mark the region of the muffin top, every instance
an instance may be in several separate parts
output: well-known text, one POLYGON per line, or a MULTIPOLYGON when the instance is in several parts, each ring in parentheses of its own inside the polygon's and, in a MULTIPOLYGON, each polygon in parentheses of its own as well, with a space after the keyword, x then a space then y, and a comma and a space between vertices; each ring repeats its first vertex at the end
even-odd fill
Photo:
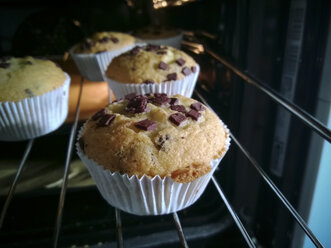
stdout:
POLYGON ((124 33, 116 32, 97 32, 90 37, 86 38, 78 45, 74 48, 74 53, 91 54, 96 53, 100 53, 102 52, 115 50, 123 48, 129 45, 133 45, 135 42, 135 38, 132 36, 124 33))
POLYGON ((0 102, 11 101, 18 101, 30 97, 38 96, 62 86, 66 79, 65 73, 53 62, 49 60, 41 59, 30 57, 19 58, 11 57, 5 57, 0 59, 0 102))
POLYGON ((178 35, 181 33, 179 29, 174 28, 165 26, 156 25, 153 25, 145 27, 135 30, 137 31, 134 31, 134 35, 139 38, 144 39, 161 39, 173 37, 178 35))
POLYGON ((207 173, 211 170, 210 164, 211 160, 218 158, 222 155, 225 149, 225 142, 228 135, 217 116, 205 106, 195 100, 179 95, 168 97, 165 93, 157 94, 137 95, 133 93, 122 99, 114 102, 98 112, 87 121, 79 139, 80 147, 88 157, 112 172, 126 173, 130 176, 135 175, 140 177, 144 175, 151 177, 158 175, 162 177, 171 176, 175 182, 187 183, 207 173))
POLYGON ((175 80, 181 80, 192 73, 195 73, 197 68, 197 63, 188 55, 182 51, 169 46, 149 45, 144 46, 137 46, 129 51, 120 55, 120 56, 114 58, 108 67, 106 73, 107 77, 118 82, 124 83, 141 84, 160 83, 175 80))

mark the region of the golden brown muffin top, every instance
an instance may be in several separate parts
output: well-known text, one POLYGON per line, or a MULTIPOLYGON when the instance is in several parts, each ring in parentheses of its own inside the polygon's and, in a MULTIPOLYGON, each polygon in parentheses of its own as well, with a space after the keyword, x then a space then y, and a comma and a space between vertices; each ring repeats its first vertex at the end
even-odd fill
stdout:
POLYGON ((133 45, 135 42, 135 38, 132 36, 128 34, 117 32, 98 32, 92 35, 92 36, 85 39, 78 45, 74 48, 74 53, 91 54, 98 53, 120 49, 130 45, 133 45))
POLYGON ((11 57, 0 58, 0 102, 11 101, 18 101, 27 98, 41 95, 62 86, 66 79, 65 73, 53 62, 49 60, 41 59, 30 57, 19 58, 11 57))
POLYGON ((179 95, 168 97, 165 93, 159 94, 138 95, 134 93, 126 96, 124 100, 114 102, 98 112, 87 121, 79 141, 80 146, 88 157, 112 172, 126 173, 130 176, 132 175, 153 177, 157 175, 161 177, 170 176, 177 182, 188 183, 207 173, 211 170, 210 164, 211 160, 218 158, 223 154, 225 147, 225 142, 228 135, 217 116, 205 106, 195 100, 179 95))
POLYGON ((143 84, 144 83, 160 83, 175 80, 182 80, 193 72, 195 73, 197 64, 191 57, 182 51, 169 46, 149 45, 144 46, 137 46, 129 51, 120 55, 120 56, 114 58, 108 67, 106 73, 107 77, 118 82, 123 83, 143 84))

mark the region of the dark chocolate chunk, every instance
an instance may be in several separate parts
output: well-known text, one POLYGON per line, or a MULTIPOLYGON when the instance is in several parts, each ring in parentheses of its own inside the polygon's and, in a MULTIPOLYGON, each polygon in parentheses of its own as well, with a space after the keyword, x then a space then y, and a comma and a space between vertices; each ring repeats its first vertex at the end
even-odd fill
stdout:
POLYGON ((185 106, 181 105, 171 105, 170 108, 172 110, 180 112, 185 113, 187 112, 185 106))
POLYGON ((80 147, 82 151, 84 151, 85 145, 85 141, 84 143, 83 137, 80 137, 78 141, 79 147, 80 147))
POLYGON ((191 103, 190 108, 197 111, 201 111, 205 110, 205 108, 200 102, 196 102, 192 104, 191 103))
POLYGON ((192 66, 191 69, 191 70, 194 74, 196 71, 196 66, 192 66))
POLYGON ((143 83, 146 84, 154 84, 154 82, 150 80, 147 80, 143 83))
POLYGON ((149 110, 150 110, 147 106, 148 100, 147 102, 147 97, 146 97, 142 95, 139 95, 131 99, 126 108, 126 111, 133 113, 140 113, 145 112, 149 110))
POLYGON ((96 113, 92 116, 92 120, 96 120, 105 115, 106 114, 106 110, 104 109, 102 109, 96 113))
POLYGON ((201 115, 198 111, 191 109, 193 110, 191 110, 186 114, 187 116, 192 118, 192 119, 197 121, 198 119, 201 115))
POLYGON ((159 136, 159 137, 156 141, 157 148, 163 151, 167 151, 167 145, 166 147, 167 142, 171 139, 171 136, 167 134, 163 135, 159 136))
POLYGON ((110 40, 114 43, 118 43, 119 41, 119 39, 115 37, 111 37, 110 40))
POLYGON ((170 105, 177 105, 178 103, 178 99, 176 98, 170 98, 170 103, 169 101, 170 105))
POLYGON ((174 124, 178 126, 184 121, 188 118, 184 117, 186 116, 180 113, 173 113, 175 114, 171 114, 169 118, 170 121, 174 123, 174 124))
POLYGON ((166 70, 168 69, 168 64, 162 61, 161 61, 159 65, 159 69, 166 70))
POLYGON ((184 67, 181 72, 183 73, 181 74, 185 74, 183 75, 187 76, 190 74, 191 74, 191 70, 187 67, 184 67))
POLYGON ((179 66, 183 66, 186 62, 183 58, 180 58, 176 60, 176 62, 179 66))
POLYGON ((0 62, 0 68, 4 68, 5 69, 9 67, 10 65, 10 63, 4 62, 0 62))
POLYGON ((97 125, 99 127, 109 126, 114 119, 115 119, 115 115, 111 114, 106 114, 102 116, 97 125))
POLYGON ((171 73, 167 75, 167 80, 169 81, 173 80, 177 80, 177 74, 175 73, 171 73))
POLYGON ((125 96, 124 98, 128 100, 130 100, 136 97, 138 95, 135 93, 131 93, 126 95, 125 96))
POLYGON ((24 90, 27 94, 29 97, 34 97, 34 96, 33 92, 29 89, 28 88, 24 90))
POLYGON ((135 47, 131 50, 129 52, 130 55, 135 55, 139 53, 139 52, 142 48, 138 46, 135 47))
POLYGON ((155 93, 154 96, 154 98, 148 100, 151 102, 158 105, 164 105, 168 103, 170 103, 171 99, 169 98, 168 98, 167 94, 163 93, 155 93))
POLYGON ((98 40, 100 43, 105 43, 109 41, 111 39, 108 37, 104 37, 98 40))
POLYGON ((134 123, 134 126, 138 128, 146 131, 150 131, 156 129, 157 127, 157 123, 148 119, 147 119, 134 123))
POLYGON ((168 53, 165 51, 157 51, 156 54, 160 55, 164 55, 168 53))

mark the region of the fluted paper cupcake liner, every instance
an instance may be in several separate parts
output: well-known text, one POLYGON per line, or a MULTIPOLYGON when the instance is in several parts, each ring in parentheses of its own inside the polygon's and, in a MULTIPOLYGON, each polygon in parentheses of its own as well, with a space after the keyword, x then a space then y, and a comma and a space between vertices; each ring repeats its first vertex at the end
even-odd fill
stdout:
POLYGON ((152 93, 166 93, 169 95, 174 95, 179 94, 187 97, 191 97, 193 93, 199 73, 200 69, 199 65, 197 65, 197 69, 195 73, 191 73, 191 74, 187 76, 182 80, 171 81, 162 83, 146 84, 132 84, 120 83, 116 81, 109 78, 106 78, 110 88, 114 94, 116 98, 121 98, 128 94, 133 93, 141 94, 152 93))
POLYGON ((116 50, 103 52, 95 54, 80 54, 74 52, 75 48, 74 46, 70 51, 70 54, 73 58, 75 63, 83 77, 91 81, 105 81, 104 75, 107 68, 112 59, 117 56, 133 48, 135 44, 116 50))
MULTIPOLYGON (((224 126, 226 130, 227 136, 223 152, 220 158, 211 161, 212 170, 207 174, 189 183, 175 183, 171 177, 164 177, 156 176, 152 178, 145 176, 139 177, 134 175, 130 177, 126 174, 121 174, 117 172, 112 173, 91 159, 88 158, 81 149, 78 143, 76 143, 77 153, 89 171, 95 183, 103 198, 111 205, 123 211, 138 215, 159 215, 172 213, 188 207, 198 200, 204 191, 218 165, 226 153, 230 145, 229 130, 224 126)), ((80 130, 78 137, 81 136, 84 126, 80 130)))
POLYGON ((174 47, 178 49, 180 49, 181 45, 182 37, 183 37, 183 33, 181 33, 177 35, 172 37, 167 38, 153 39, 145 39, 136 37, 137 41, 143 42, 145 43, 157 45, 165 45, 174 47))
POLYGON ((56 89, 39 96, 27 98, 20 101, 14 102, 9 101, 5 102, 0 102, 0 140, 7 141, 16 141, 34 138, 51 132, 58 128, 66 119, 68 112, 68 102, 69 94, 70 78, 68 74, 66 74, 66 80, 62 86, 56 89))

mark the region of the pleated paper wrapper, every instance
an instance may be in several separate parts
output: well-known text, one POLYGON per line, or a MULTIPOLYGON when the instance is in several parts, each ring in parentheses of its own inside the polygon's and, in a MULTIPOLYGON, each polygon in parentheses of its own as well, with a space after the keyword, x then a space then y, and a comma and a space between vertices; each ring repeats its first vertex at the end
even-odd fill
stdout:
POLYGON ((151 93, 166 93, 169 95, 174 95, 179 94, 187 97, 191 97, 193 93, 199 73, 200 69, 199 64, 196 67, 196 72, 191 74, 187 76, 182 80, 178 80, 161 83, 147 84, 134 84, 120 83, 116 81, 109 78, 106 78, 110 88, 113 92, 116 98, 122 98, 126 95, 132 93, 142 94, 151 93))
MULTIPOLYGON (((140 177, 136 176, 129 177, 127 174, 121 174, 117 172, 112 173, 91 159, 88 158, 81 149, 77 141, 76 145, 77 153, 89 171, 95 183, 103 198, 112 206, 129 213, 139 215, 160 215, 172 213, 188 207, 198 200, 204 191, 218 165, 226 153, 230 145, 229 131, 224 124, 227 133, 227 137, 221 157, 211 161, 212 170, 207 174, 189 183, 175 183, 171 177, 164 177, 156 176, 152 178, 145 176, 140 177)), ((82 133, 84 125, 79 133, 78 138, 82 133)))
POLYGON ((39 96, 27 98, 20 101, 14 102, 9 101, 5 102, 0 102, 0 140, 5 141, 17 141, 30 139, 47 134, 57 129, 66 119, 68 112, 69 89, 70 83, 70 78, 68 74, 66 74, 66 79, 63 85, 56 89, 39 96))
POLYGON ((133 48, 137 44, 133 44, 125 47, 124 48, 111 51, 107 51, 95 54, 80 54, 74 52, 76 45, 70 50, 70 54, 74 60, 75 63, 83 77, 91 81, 106 81, 104 75, 107 68, 112 59, 117 56, 133 48))

